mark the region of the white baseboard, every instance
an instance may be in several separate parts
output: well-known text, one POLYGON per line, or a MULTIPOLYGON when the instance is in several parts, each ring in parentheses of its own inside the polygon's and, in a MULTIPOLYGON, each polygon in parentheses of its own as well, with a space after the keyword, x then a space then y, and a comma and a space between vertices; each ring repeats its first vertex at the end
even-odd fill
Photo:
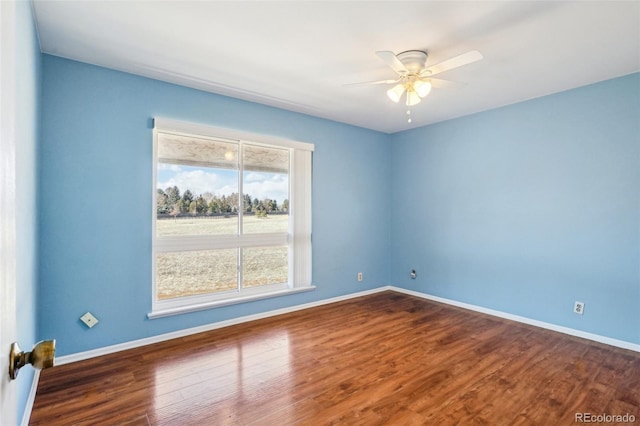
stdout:
POLYGON ((91 350, 68 355, 62 356, 56 358, 56 365, 62 365, 134 348, 208 331, 256 320, 267 318, 274 316, 311 308, 376 293, 391 289, 387 286, 374 289, 331 298, 256 314, 249 315, 200 326, 168 333, 91 350))
POLYGON ((495 310, 440 297, 428 294, 387 285, 386 289, 442 303, 510 320, 554 331, 573 336, 582 338, 633 351, 640 352, 640 344, 633 343, 582 331, 554 324, 532 319, 495 310))
POLYGON ((31 387, 27 400, 25 405, 24 412, 21 423, 21 426, 28 426, 29 424, 31 414, 35 400, 37 388, 39 380, 40 372, 42 370, 35 369, 31 387))
POLYGON ((56 358, 56 365, 61 365, 151 344, 234 325, 315 307, 389 290, 410 295, 506 319, 602 343, 613 346, 640 352, 640 345, 591 333, 507 313, 466 303, 392 286, 383 286, 378 288, 294 306, 232 319, 141 339, 78 353, 63 356, 56 358))

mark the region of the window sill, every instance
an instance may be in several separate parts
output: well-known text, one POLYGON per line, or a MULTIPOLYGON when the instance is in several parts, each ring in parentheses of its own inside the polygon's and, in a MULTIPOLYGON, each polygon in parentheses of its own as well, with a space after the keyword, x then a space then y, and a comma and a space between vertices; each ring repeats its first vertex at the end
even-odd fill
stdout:
POLYGON ((265 299, 315 290, 315 286, 311 285, 311 286, 291 288, 264 293, 260 293, 235 297, 186 306, 154 310, 146 315, 149 319, 153 319, 193 312, 214 308, 255 301, 265 299))

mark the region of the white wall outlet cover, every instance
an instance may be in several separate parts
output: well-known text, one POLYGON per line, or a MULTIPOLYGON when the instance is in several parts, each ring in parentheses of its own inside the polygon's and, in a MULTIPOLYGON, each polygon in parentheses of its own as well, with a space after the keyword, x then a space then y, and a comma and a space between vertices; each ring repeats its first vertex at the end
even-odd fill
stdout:
POLYGON ((81 321, 90 328, 94 326, 99 322, 98 319, 89 312, 88 312, 81 316, 80 319, 81 321))
POLYGON ((584 313, 585 305, 583 302, 577 301, 574 304, 574 313, 581 315, 585 314, 584 313))

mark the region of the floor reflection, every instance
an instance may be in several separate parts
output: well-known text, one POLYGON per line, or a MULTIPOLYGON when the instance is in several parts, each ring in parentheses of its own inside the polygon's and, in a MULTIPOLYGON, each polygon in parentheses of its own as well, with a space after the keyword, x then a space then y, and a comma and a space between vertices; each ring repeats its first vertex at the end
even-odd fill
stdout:
POLYGON ((283 398, 283 403, 287 404, 288 392, 283 392, 291 379, 292 359, 289 334, 286 330, 264 331, 254 335, 244 335, 234 338, 227 338, 186 354, 178 354, 157 366, 154 373, 154 388, 153 409, 157 411, 158 416, 164 418, 172 415, 191 418, 206 417, 212 414, 223 415, 228 418, 239 415, 243 407, 268 399, 283 398), (206 408, 207 414, 202 411, 206 408))

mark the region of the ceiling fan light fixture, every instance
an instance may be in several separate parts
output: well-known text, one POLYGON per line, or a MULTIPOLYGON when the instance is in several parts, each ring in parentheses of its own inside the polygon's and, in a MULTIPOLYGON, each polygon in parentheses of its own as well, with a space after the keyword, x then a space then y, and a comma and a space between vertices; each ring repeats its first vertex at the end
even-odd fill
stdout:
POLYGON ((396 103, 398 103, 400 100, 405 90, 403 84, 397 84, 397 85, 387 91, 387 96, 388 94, 389 99, 396 103))
POLYGON ((427 96, 430 92, 432 87, 430 81, 417 80, 414 84, 414 89, 420 98, 423 98, 427 96))
POLYGON ((427 67, 427 61, 428 55, 426 51, 418 50, 409 50, 396 54, 391 51, 380 51, 376 52, 379 58, 389 66, 396 74, 398 78, 394 80, 382 80, 360 84, 396 84, 391 89, 387 90, 387 95, 392 102, 398 103, 406 91, 405 103, 407 107, 408 123, 411 123, 410 108, 420 103, 423 98, 429 95, 432 89, 432 83, 437 83, 436 88, 449 87, 455 87, 456 83, 436 78, 432 79, 432 77, 449 70, 473 63, 484 58, 480 52, 473 50, 427 67))
POLYGON ((421 102, 421 99, 417 92, 412 89, 411 89, 407 91, 407 100, 406 102, 407 106, 413 106, 421 102))

